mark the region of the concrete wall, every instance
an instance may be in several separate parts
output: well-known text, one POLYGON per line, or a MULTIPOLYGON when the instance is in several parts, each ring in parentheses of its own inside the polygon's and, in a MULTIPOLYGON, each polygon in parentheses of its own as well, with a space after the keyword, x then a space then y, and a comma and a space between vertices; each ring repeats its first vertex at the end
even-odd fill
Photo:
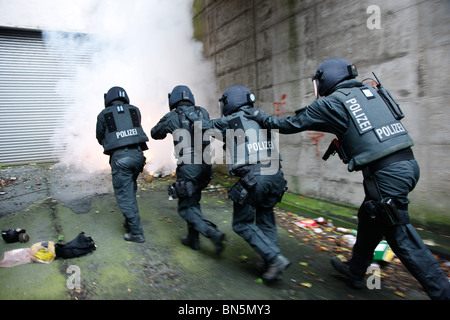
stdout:
MULTIPOLYGON (((363 0, 334 1, 330 0, 196 0, 194 4, 195 37, 204 43, 204 55, 214 62, 219 91, 217 97, 230 85, 241 84, 250 88, 257 95, 257 106, 269 113, 281 116, 292 114, 297 109, 311 103, 314 99, 311 78, 319 64, 325 59, 336 56, 345 58, 358 66, 361 80, 370 76, 373 70, 400 104, 406 116, 403 122, 415 141, 414 151, 421 167, 421 179, 419 185, 410 195, 412 202, 410 211, 414 222, 435 227, 439 226, 447 232, 450 225, 450 198, 448 194, 450 187, 450 124, 448 77, 450 70, 450 0, 401 0, 397 1, 363 0)), ((335 156, 325 163, 321 158, 333 136, 311 131, 293 135, 281 135, 280 140, 282 154, 285 159, 283 165, 291 190, 306 195, 358 205, 363 201, 362 173, 349 173, 344 165, 335 156)), ((217 111, 211 108, 212 116, 218 116, 217 111)))

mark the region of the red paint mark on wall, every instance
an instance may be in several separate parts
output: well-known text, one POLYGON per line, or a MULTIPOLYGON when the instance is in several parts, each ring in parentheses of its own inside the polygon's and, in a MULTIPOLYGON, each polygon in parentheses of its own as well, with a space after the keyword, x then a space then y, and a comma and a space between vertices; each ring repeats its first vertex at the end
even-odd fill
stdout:
POLYGON ((284 113, 284 107, 286 104, 286 100, 285 102, 287 95, 285 94, 283 94, 280 102, 274 102, 273 105, 273 115, 277 116, 275 117, 280 117, 280 114, 284 113))
POLYGON ((311 140, 315 142, 316 150, 316 156, 320 156, 319 149, 319 141, 324 135, 324 133, 314 132, 308 132, 307 134, 311 136, 311 140))

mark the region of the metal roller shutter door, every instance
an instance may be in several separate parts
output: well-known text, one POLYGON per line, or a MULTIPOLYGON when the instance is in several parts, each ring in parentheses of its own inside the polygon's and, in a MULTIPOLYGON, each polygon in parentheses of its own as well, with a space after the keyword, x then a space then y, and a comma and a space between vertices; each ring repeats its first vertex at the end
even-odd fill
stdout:
POLYGON ((50 48, 43 43, 42 31, 5 28, 0 28, 0 165, 48 162, 55 162, 63 151, 63 146, 55 148, 52 141, 55 130, 61 127, 64 114, 70 104, 57 87, 60 80, 73 78, 78 63, 88 63, 89 53, 78 53, 69 61, 61 59, 61 52, 56 48, 50 48))

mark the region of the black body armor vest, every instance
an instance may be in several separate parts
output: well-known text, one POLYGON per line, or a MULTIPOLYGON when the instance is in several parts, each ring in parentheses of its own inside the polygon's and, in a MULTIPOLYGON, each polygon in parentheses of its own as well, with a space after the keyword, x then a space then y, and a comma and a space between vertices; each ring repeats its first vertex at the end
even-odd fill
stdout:
POLYGON ((106 124, 106 128, 104 140, 102 142, 105 154, 111 154, 116 149, 132 145, 137 145, 141 146, 142 150, 147 150, 146 142, 150 140, 142 129, 139 109, 135 106, 129 105, 119 101, 116 101, 110 106, 104 109, 99 117, 103 117, 106 124))
POLYGON ((244 116, 244 111, 240 110, 226 117, 230 130, 227 130, 226 137, 226 157, 230 173, 232 173, 237 169, 244 166, 258 164, 268 165, 277 172, 280 166, 280 156, 278 148, 278 143, 273 139, 271 130, 263 129, 256 121, 248 119, 244 116))
POLYGON ((348 88, 339 89, 328 97, 339 100, 344 105, 351 119, 348 130, 342 137, 338 137, 340 143, 349 157, 348 169, 350 171, 360 170, 366 165, 374 161, 396 152, 413 146, 414 142, 403 125, 400 121, 398 116, 394 115, 375 88, 368 86, 348 88))
POLYGON ((195 106, 182 106, 177 107, 174 111, 178 118, 180 127, 172 133, 174 141, 174 148, 175 146, 174 154, 178 164, 200 164, 204 163, 211 164, 211 156, 207 148, 210 144, 209 140, 204 141, 203 133, 201 122, 197 124, 193 123, 186 117, 185 113, 187 108, 194 108, 194 113, 201 119, 209 118, 204 115, 201 107, 195 106))

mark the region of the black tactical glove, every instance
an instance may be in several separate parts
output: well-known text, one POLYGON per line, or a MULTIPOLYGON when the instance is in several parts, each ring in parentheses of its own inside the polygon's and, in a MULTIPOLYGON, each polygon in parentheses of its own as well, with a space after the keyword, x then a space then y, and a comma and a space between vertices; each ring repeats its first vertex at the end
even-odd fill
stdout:
POLYGON ((193 112, 186 112, 185 114, 186 118, 192 122, 193 124, 196 121, 202 121, 200 117, 199 117, 197 113, 193 112))
POLYGON ((267 116, 263 110, 256 108, 252 108, 248 109, 245 109, 244 112, 244 117, 246 117, 248 119, 253 120, 259 123, 259 124, 263 124, 264 120, 267 116))

